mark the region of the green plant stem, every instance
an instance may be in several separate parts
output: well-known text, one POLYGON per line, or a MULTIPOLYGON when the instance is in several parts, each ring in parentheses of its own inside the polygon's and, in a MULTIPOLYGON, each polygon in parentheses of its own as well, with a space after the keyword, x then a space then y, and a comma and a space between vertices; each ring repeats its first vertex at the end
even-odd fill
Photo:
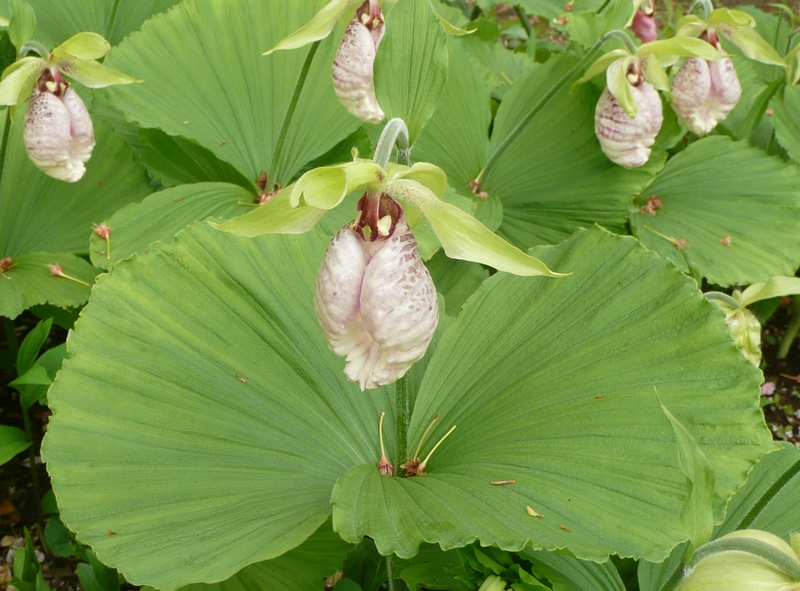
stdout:
POLYGON ((114 0, 106 23, 105 32, 104 36, 106 40, 109 40, 118 9, 120 0, 114 0))
POLYGON ((514 8, 522 25, 525 30, 529 40, 533 38, 533 31, 527 13, 521 5, 517 4, 514 8))
POLYGON ((269 173, 274 175, 279 162, 288 132, 290 126, 301 94, 311 66, 321 41, 315 41, 310 47, 296 84, 281 127, 270 167, 269 173))
POLYGON ((11 107, 7 107, 6 119, 3 134, 2 141, 0 144, 0 183, 2 179, 5 167, 5 160, 6 156, 11 124, 11 107))
POLYGON ((501 143, 490 156, 486 164, 476 179, 478 186, 481 186, 502 155, 525 129, 532 119, 569 83, 585 68, 592 62, 604 43, 612 37, 617 37, 630 44, 630 40, 624 32, 616 30, 608 33, 601 37, 582 59, 557 81, 531 109, 501 143))
POLYGON ((17 337, 13 320, 7 317, 3 317, 2 321, 7 343, 13 359, 16 359, 19 347, 19 342, 17 337))
POLYGON ((385 557, 385 561, 387 570, 387 586, 389 591, 395 591, 392 557, 391 555, 385 557))
POLYGON ((400 118, 394 118, 387 123, 382 132, 377 145, 373 159, 374 162, 385 169, 389 163, 394 147, 397 146, 398 151, 398 155, 397 159, 399 164, 410 165, 410 155, 411 149, 409 145, 409 136, 407 127, 404 121, 400 118))
POLYGON ((696 7, 702 7, 705 13, 705 19, 703 20, 708 20, 710 15, 713 10, 713 5, 711 0, 696 0, 692 5, 689 12, 694 14, 696 7))
POLYGON ((48 49, 42 44, 36 41, 32 40, 22 45, 19 51, 19 57, 21 58, 26 56, 29 52, 33 51, 41 57, 47 59, 50 53, 48 49))
POLYGON ((792 308, 792 315, 790 323, 784 336, 780 344, 777 354, 777 359, 784 359, 787 357, 793 342, 800 331, 800 296, 794 296, 792 308))
POLYGON ((395 382, 396 414, 396 429, 397 451, 395 461, 396 470, 399 476, 400 465, 404 463, 408 457, 408 432, 410 423, 411 407, 410 393, 408 387, 407 378, 404 376, 395 382))
POLYGON ((35 447, 33 443, 32 429, 29 414, 29 409, 23 408, 22 410, 24 429, 28 439, 33 444, 28 447, 28 457, 30 466, 37 520, 37 527, 39 530, 39 538, 46 553, 51 554, 45 540, 43 513, 41 502, 41 493, 36 462, 36 456, 35 447))

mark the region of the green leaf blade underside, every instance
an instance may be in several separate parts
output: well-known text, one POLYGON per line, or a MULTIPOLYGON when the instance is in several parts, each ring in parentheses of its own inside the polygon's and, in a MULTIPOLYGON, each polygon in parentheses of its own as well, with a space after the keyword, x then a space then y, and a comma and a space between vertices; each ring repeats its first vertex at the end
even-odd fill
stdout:
POLYGON ((118 211, 106 221, 110 229, 110 252, 106 240, 93 233, 91 239, 91 261, 96 266, 107 270, 122 259, 142 250, 155 241, 171 241, 176 233, 197 221, 213 217, 226 219, 247 213, 254 209, 254 194, 236 185, 224 183, 199 183, 191 185, 182 185, 153 194, 140 203, 132 204, 118 211))
POLYGON ((386 16, 386 33, 375 59, 374 71, 376 95, 381 107, 389 119, 401 117, 408 127, 410 143, 414 143, 425 125, 434 112, 444 88, 448 74, 448 56, 446 35, 437 15, 428 0, 406 0, 396 4, 386 16))
POLYGON ((345 542, 332 531, 329 519, 300 546, 275 559, 248 566, 229 579, 216 584, 195 584, 182 587, 180 591, 273 591, 277 589, 284 591, 306 591, 325 588, 325 578, 341 570, 344 559, 353 546, 345 542))
POLYGON ((489 140, 488 133, 491 122, 490 96, 482 75, 463 48, 461 41, 452 38, 447 41, 450 60, 449 76, 437 109, 415 143, 413 154, 414 161, 434 163, 445 171, 451 186, 465 192, 470 181, 476 178, 486 161, 489 140))
POLYGON ((261 54, 308 20, 324 2, 318 1, 300 3, 289 7, 280 0, 245 0, 233 11, 224 0, 188 0, 147 22, 138 33, 132 35, 109 55, 106 64, 145 82, 140 84, 108 90, 113 103, 143 127, 160 129, 170 135, 183 136, 200 144, 254 182, 266 170, 271 183, 287 184, 303 164, 324 153, 358 127, 358 121, 346 112, 334 95, 330 78, 331 63, 338 44, 336 32, 321 44, 314 58, 274 170, 272 166, 278 140, 298 78, 307 54, 305 49, 278 52, 266 57, 261 54))
POLYGON ((183 232, 170 244, 159 243, 119 264, 100 282, 68 341, 69 358, 48 394, 53 416, 43 448, 63 520, 106 564, 118 568, 133 584, 149 584, 166 591, 194 582, 218 582, 254 563, 274 558, 299 545, 330 516, 330 493, 337 478, 352 466, 379 461, 378 420, 383 410, 392 425, 394 401, 386 388, 365 396, 343 376, 342 361, 329 352, 316 323, 313 307, 313 281, 328 239, 317 231, 298 237, 269 236, 252 240, 235 237, 200 223, 183 232))
POLYGON ((52 179, 34 167, 28 158, 23 140, 25 108, 19 108, 11 130, 3 177, 0 186, 0 258, 41 251, 57 252, 88 253, 92 223, 98 223, 125 205, 140 200, 151 192, 145 171, 131 150, 106 123, 95 121, 96 146, 91 160, 86 164, 87 172, 81 180, 72 184, 52 179))
POLYGON ((800 222, 800 188, 798 167, 784 162, 742 142, 734 142, 723 136, 711 136, 698 141, 669 161, 664 169, 642 193, 641 205, 652 195, 660 197, 663 205, 653 216, 635 210, 631 216, 631 225, 636 236, 649 248, 670 259, 683 270, 693 269, 713 284, 722 286, 743 285, 767 280, 773 276, 792 276, 800 264, 800 234, 795 229, 800 222), (666 237, 685 241, 680 250, 666 237))
MULTIPOLYGON (((499 196, 503 204, 504 218, 499 233, 517 245, 526 248, 542 244, 554 244, 568 237, 576 229, 597 223, 612 231, 623 232, 632 199, 652 178, 653 174, 663 164, 663 156, 654 155, 648 165, 630 171, 614 164, 602 153, 594 133, 594 113, 598 95, 595 88, 587 84, 577 88, 570 94, 568 87, 554 97, 547 107, 538 113, 500 158, 483 183, 483 191, 499 196)), ((498 111, 490 148, 490 154, 573 62, 569 60, 553 58, 512 85, 498 111)))
POLYGON ((80 2, 54 2, 50 0, 28 0, 35 10, 37 18, 36 39, 51 47, 59 44, 80 32, 93 31, 105 37, 112 45, 116 45, 131 32, 138 29, 142 23, 154 14, 164 11, 181 0, 139 0, 132 2, 109 0, 88 0, 80 2))
POLYGON ((433 456, 426 476, 404 479, 381 478, 371 466, 358 466, 339 480, 333 494, 335 528, 347 541, 370 535, 382 552, 411 556, 422 541, 441 544, 444 549, 462 546, 475 540, 519 551, 532 539, 538 548, 568 548, 581 558, 602 561, 612 551, 625 556, 664 558, 675 544, 689 537, 679 521, 682 506, 690 491, 679 465, 675 437, 652 392, 655 385, 663 401, 693 435, 718 475, 713 498, 715 520, 721 520, 726 502, 761 455, 773 446, 757 403, 760 373, 738 354, 720 314, 704 301, 692 280, 630 238, 618 238, 598 229, 580 232, 565 244, 533 251, 550 265, 573 275, 558 279, 493 276, 471 297, 432 358, 418 396, 408 439, 412 449, 436 413, 442 415, 428 440, 434 442, 458 425, 433 456), (516 484, 492 486, 497 480, 517 480, 516 484), (530 517, 525 506, 531 506, 543 518, 530 517), (722 404, 727 410, 724 417, 717 411, 722 404))
POLYGON ((5 277, 0 276, 0 315, 14 319, 25 310, 36 305, 47 303, 63 308, 76 307, 86 302, 90 295, 91 285, 99 271, 83 259, 69 253, 46 253, 36 252, 25 254, 19 257, 13 257, 13 267, 4 273, 5 277), (52 276, 48 265, 59 263, 66 274, 90 285, 89 286, 61 277, 52 276))

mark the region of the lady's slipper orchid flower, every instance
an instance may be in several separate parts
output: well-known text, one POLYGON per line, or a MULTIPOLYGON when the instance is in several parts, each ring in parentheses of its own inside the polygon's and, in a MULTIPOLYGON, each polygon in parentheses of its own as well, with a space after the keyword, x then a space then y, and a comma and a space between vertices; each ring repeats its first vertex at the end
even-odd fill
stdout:
POLYGON ((107 41, 95 33, 79 33, 48 53, 36 43, 28 43, 22 48, 40 52, 43 57, 24 57, 7 68, 0 83, 0 104, 14 106, 31 97, 25 124, 24 137, 30 159, 41 170, 50 176, 68 182, 77 182, 85 172, 84 164, 90 157, 94 145, 93 126, 87 110, 80 97, 64 78, 65 75, 90 88, 99 88, 111 85, 132 83, 136 81, 95 61, 105 56, 111 48, 107 41))
MULTIPOLYGON (((676 113, 686 124, 689 129, 698 135, 704 135, 709 132, 732 111, 741 97, 742 89, 735 69, 731 59, 727 58, 711 61, 700 58, 688 58, 676 74, 672 85, 673 107, 676 113)), ((719 39, 713 31, 708 31, 708 42, 720 49, 719 39)))
POLYGON ((627 168, 643 166, 649 159, 653 145, 663 122, 662 106, 660 97, 656 89, 650 84, 645 82, 640 62, 623 59, 614 63, 608 68, 607 77, 609 84, 599 99, 595 114, 595 132, 602 150, 611 161, 627 168), (624 94, 625 98, 622 104, 616 96, 624 94), (620 83, 620 72, 625 76, 620 83))
MULTIPOLYGON (((361 193, 356 220, 340 231, 328 248, 316 280, 315 303, 319 322, 332 351, 347 356, 346 376, 366 389, 388 384, 402 376, 414 362, 423 356, 435 329, 438 318, 437 296, 429 275, 422 262, 411 230, 424 219, 428 221, 445 252, 450 257, 489 265, 501 271, 527 276, 542 275, 557 277, 543 262, 510 245, 469 214, 442 199, 447 188, 447 178, 442 170, 432 164, 418 163, 413 166, 366 161, 356 157, 353 162, 313 169, 253 212, 216 226, 221 230, 248 237, 272 233, 301 233, 311 230, 323 215, 353 193, 361 193)), ((390 150, 381 149, 388 131, 403 121, 396 119, 388 123, 375 154, 379 162, 387 162, 390 150)))
POLYGON ((655 15, 655 11, 654 0, 646 0, 636 11, 629 27, 640 40, 644 43, 655 41, 658 39, 658 25, 655 15))
POLYGON ((35 166, 53 178, 68 182, 75 182, 81 179, 85 172, 84 162, 88 162, 95 144, 92 121, 83 102, 74 89, 66 83, 58 70, 45 70, 38 80, 30 101, 25 121, 24 140, 29 157, 35 166))
POLYGON ((770 532, 756 530, 740 530, 726 535, 697 549, 694 557, 684 571, 682 579, 676 587, 677 591, 706 591, 710 590, 739 591, 800 591, 800 537, 797 533, 791 536, 792 546, 770 532))

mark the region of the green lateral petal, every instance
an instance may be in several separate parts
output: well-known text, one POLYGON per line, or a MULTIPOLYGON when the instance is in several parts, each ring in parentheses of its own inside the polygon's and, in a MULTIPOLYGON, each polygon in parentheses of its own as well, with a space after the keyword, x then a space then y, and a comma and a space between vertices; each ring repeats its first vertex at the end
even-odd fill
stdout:
POLYGON ((68 253, 35 252, 12 258, 14 267, 4 272, 4 276, 0 277, 0 315, 13 319, 25 310, 35 305, 49 303, 59 307, 76 307, 86 302, 89 296, 94 278, 99 271, 82 259, 68 253), (60 264, 64 272, 82 283, 59 277, 52 276, 48 265, 56 263, 60 264))
POLYGON ((0 465, 6 463, 19 453, 28 448, 31 444, 24 431, 18 428, 4 425, 0 425, 0 465))
POLYGON ((67 76, 90 88, 102 88, 114 85, 124 85, 142 81, 107 67, 95 61, 66 57, 59 58, 60 52, 54 51, 53 55, 57 59, 56 65, 61 72, 67 76))
POLYGON ((15 105, 22 101, 26 100, 32 89, 36 79, 39 75, 47 66, 47 62, 41 58, 33 57, 26 57, 19 60, 10 66, 4 71, 2 82, 0 82, 0 105, 15 105))
POLYGON ((638 114, 638 104, 633 93, 632 87, 627 78, 627 71, 632 59, 628 58, 615 61, 609 66, 606 72, 606 77, 608 89, 628 116, 632 119, 638 114))
POLYGON ((481 545, 498 544, 502 549, 519 551, 532 539, 536 548, 567 548, 583 559, 604 561, 609 553, 661 560, 675 544, 689 537, 679 517, 690 490, 679 466, 675 436, 653 393, 653 386, 678 420, 687 427, 717 474, 712 506, 716 520, 723 518, 726 504, 761 455, 775 446, 759 409, 760 372, 737 351, 718 308, 704 299, 692 280, 634 240, 597 229, 579 232, 564 244, 534 251, 550 266, 572 274, 557 281, 497 274, 482 284, 440 342, 428 367, 416 401, 408 439, 412 450, 435 415, 441 415, 423 450, 424 455, 451 427, 458 426, 432 455, 426 476, 411 478, 384 478, 371 465, 358 466, 339 479, 333 493, 334 528, 348 541, 371 535, 381 552, 412 556, 422 540, 450 549, 479 540, 481 545), (516 484, 493 486, 491 481, 516 480, 516 484), (527 505, 544 517, 530 517, 527 505))
POLYGON ((354 3, 353 0, 331 0, 308 22, 296 31, 281 40, 271 49, 263 54, 268 55, 279 50, 287 50, 299 48, 326 37, 332 32, 337 22, 350 4, 354 3))
POLYGON ((92 31, 105 37, 112 45, 116 45, 131 32, 138 30, 145 21, 153 15, 165 11, 181 0, 137 0, 133 2, 126 2, 122 0, 93 0, 89 2, 54 2, 50 0, 28 0, 37 12, 37 26, 36 39, 53 48, 76 35, 88 31, 92 31))
MULTIPOLYGON (((381 412, 387 412, 387 424, 393 424, 393 389, 380 389, 363 396, 343 375, 343 361, 329 351, 314 317, 313 282, 329 238, 318 231, 299 236, 246 239, 219 232, 205 224, 197 224, 179 234, 171 244, 159 243, 119 264, 99 282, 68 342, 69 358, 48 394, 53 415, 43 448, 63 521, 109 565, 119 569, 132 584, 148 584, 165 591, 195 582, 218 583, 249 565, 279 556, 303 543, 330 515, 330 495, 336 479, 351 467, 379 461, 378 422, 381 412)), ((394 445, 393 433, 388 432, 387 445, 394 445)))
POLYGON ((313 207, 326 210, 334 208, 342 202, 347 195, 361 188, 379 188, 381 182, 385 180, 386 174, 379 165, 366 161, 362 161, 333 166, 316 168, 303 175, 295 185, 291 193, 290 201, 292 206, 296 208, 302 202, 313 207))
POLYGON ((768 64, 786 67, 784 60, 771 45, 767 42, 753 29, 748 26, 736 26, 725 23, 721 23, 716 26, 716 29, 735 44, 742 52, 747 57, 768 64))
POLYGON ((671 260, 684 270, 694 269, 713 284, 724 286, 749 284, 764 281, 774 276, 791 276, 800 264, 800 234, 794 229, 800 222, 800 188, 797 168, 742 142, 733 142, 726 137, 714 136, 701 139, 668 161, 664 169, 636 200, 636 205, 644 206, 652 196, 659 197, 663 206, 652 215, 636 209, 630 217, 634 233, 645 245, 671 260))
POLYGON ((389 119, 401 117, 408 127, 410 144, 414 143, 425 125, 433 114, 444 88, 448 74, 447 37, 436 13, 428 0, 404 0, 395 4, 386 16, 386 34, 380 46, 374 65, 376 94, 379 104, 389 119))
POLYGON ((325 585, 325 579, 340 570, 347 555, 353 548, 332 531, 329 519, 320 528, 298 547, 277 558, 246 567, 231 578, 216 584, 196 584, 183 587, 179 591, 276 591, 305 591, 323 589, 325 585))
POLYGON ((721 8, 713 11, 709 16, 708 21, 708 25, 713 26, 718 26, 721 24, 725 24, 743 27, 753 28, 756 24, 755 19, 747 13, 739 10, 733 10, 725 8, 721 8))
POLYGON ((4 171, 0 188, 0 257, 15 256, 34 251, 88 253, 92 224, 100 222, 125 205, 140 200, 152 192, 144 169, 135 157, 129 146, 106 124, 99 120, 95 122, 95 135, 97 143, 91 160, 86 164, 87 172, 79 182, 69 184, 50 178, 33 166, 27 155, 23 140, 25 109, 18 109, 10 133, 4 171))
POLYGON ((60 45, 56 50, 60 50, 76 58, 83 60, 96 60, 104 57, 111 51, 111 45, 100 34, 89 32, 84 32, 75 35, 60 45))
POLYGON ((225 183, 200 183, 191 185, 184 185, 153 194, 139 203, 129 205, 121 209, 105 221, 110 229, 109 242, 93 232, 91 236, 90 253, 92 263, 97 267, 108 269, 121 260, 143 250, 154 241, 171 241, 177 232, 198 221, 211 217, 229 219, 251 211, 256 197, 250 192, 238 186, 225 183))
POLYGON ((291 205, 290 197, 292 185, 276 195, 265 204, 246 214, 221 224, 214 223, 210 224, 219 230, 239 236, 252 238, 266 234, 301 234, 312 230, 317 223, 329 210, 302 205, 295 206, 291 205))
POLYGON ((472 216, 455 206, 440 200, 428 189, 415 181, 407 180, 391 181, 384 190, 403 204, 418 208, 430 223, 446 254, 451 258, 481 263, 491 266, 501 271, 524 276, 545 275, 551 277, 561 277, 561 273, 551 271, 544 263, 513 246, 492 232, 472 216))
POLYGON ((738 298, 741 307, 745 307, 759 301, 776 297, 780 297, 800 294, 800 278, 796 277, 772 277, 767 282, 754 284, 745 289, 738 298))
POLYGON ((650 42, 642 45, 637 52, 638 55, 667 55, 689 57, 699 57, 711 61, 720 59, 724 57, 715 47, 706 41, 695 38, 682 36, 650 42))
POLYGON ((580 79, 573 84, 572 89, 590 80, 608 69, 613 63, 630 55, 628 51, 623 49, 615 49, 603 55, 594 62, 580 79))
POLYGON ((665 91, 669 91, 670 87, 670 83, 669 78, 664 68, 654 56, 646 57, 642 60, 643 73, 645 81, 651 84, 658 90, 665 91))
POLYGON ((134 78, 145 80, 142 84, 113 87, 107 91, 112 103, 142 128, 158 128, 170 135, 184 137, 211 151, 219 159, 229 163, 254 183, 266 170, 270 187, 274 182, 286 187, 306 163, 324 154, 357 128, 359 120, 345 113, 334 93, 330 77, 331 63, 339 42, 332 37, 322 42, 315 54, 292 115, 289 107, 309 51, 279 52, 267 57, 261 55, 281 38, 307 21, 321 4, 321 0, 310 0, 289 5, 283 0, 242 0, 233 11, 228 0, 185 0, 168 12, 147 20, 139 33, 132 35, 110 53, 104 64, 134 78))
POLYGON ((448 181, 447 176, 442 169, 435 165, 425 162, 418 162, 409 169, 404 171, 399 172, 393 176, 393 179, 403 179, 416 181, 430 190, 437 198, 443 199, 448 187, 448 181))

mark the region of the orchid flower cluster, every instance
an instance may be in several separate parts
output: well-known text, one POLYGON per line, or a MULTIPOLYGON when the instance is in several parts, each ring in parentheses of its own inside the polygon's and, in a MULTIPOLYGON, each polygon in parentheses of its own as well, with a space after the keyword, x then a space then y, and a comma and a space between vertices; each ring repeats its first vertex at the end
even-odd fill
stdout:
POLYGON ((374 161, 360 159, 355 151, 352 162, 313 169, 254 211, 216 226, 221 230, 248 237, 271 233, 295 234, 310 231, 322 217, 352 193, 361 194, 354 220, 339 231, 328 247, 316 279, 314 300, 318 322, 333 353, 346 357, 345 375, 364 390, 390 384, 403 376, 414 363, 423 357, 438 323, 438 295, 422 260, 412 231, 426 218, 448 257, 490 265, 497 270, 525 276, 560 276, 539 260, 510 245, 469 214, 442 199, 449 185, 443 171, 430 163, 409 164, 408 132, 402 119, 388 121, 376 149, 374 161), (400 164, 388 162, 396 144, 400 164))
POLYGON ((101 35, 85 32, 77 34, 49 52, 37 42, 28 42, 19 50, 22 57, 3 72, 0 88, 0 104, 13 107, 30 98, 23 133, 28 155, 34 165, 47 175, 66 182, 77 182, 86 173, 85 163, 89 160, 95 144, 93 124, 83 100, 67 80, 65 76, 89 88, 99 88, 111 85, 133 83, 134 79, 105 66, 97 61, 107 55, 112 47, 101 35), (24 55, 30 52, 37 53, 38 57, 24 55))
POLYGON ((628 48, 614 50, 600 57, 576 84, 583 83, 606 70, 607 86, 598 102, 595 115, 595 131, 602 150, 611 161, 627 168, 640 167, 647 162, 663 121, 662 103, 658 91, 670 92, 673 109, 689 130, 700 136, 707 134, 732 111, 741 97, 742 89, 733 63, 722 50, 720 35, 726 37, 739 47, 747 57, 771 64, 787 67, 785 61, 754 31, 755 20, 744 12, 726 9, 713 10, 705 0, 695 3, 706 9, 706 21, 692 14, 680 19, 675 37, 658 41, 652 4, 643 4, 634 16, 631 25, 632 30, 644 43, 636 48, 628 37, 623 37, 628 48), (677 67, 671 85, 666 71, 668 67, 677 67))

